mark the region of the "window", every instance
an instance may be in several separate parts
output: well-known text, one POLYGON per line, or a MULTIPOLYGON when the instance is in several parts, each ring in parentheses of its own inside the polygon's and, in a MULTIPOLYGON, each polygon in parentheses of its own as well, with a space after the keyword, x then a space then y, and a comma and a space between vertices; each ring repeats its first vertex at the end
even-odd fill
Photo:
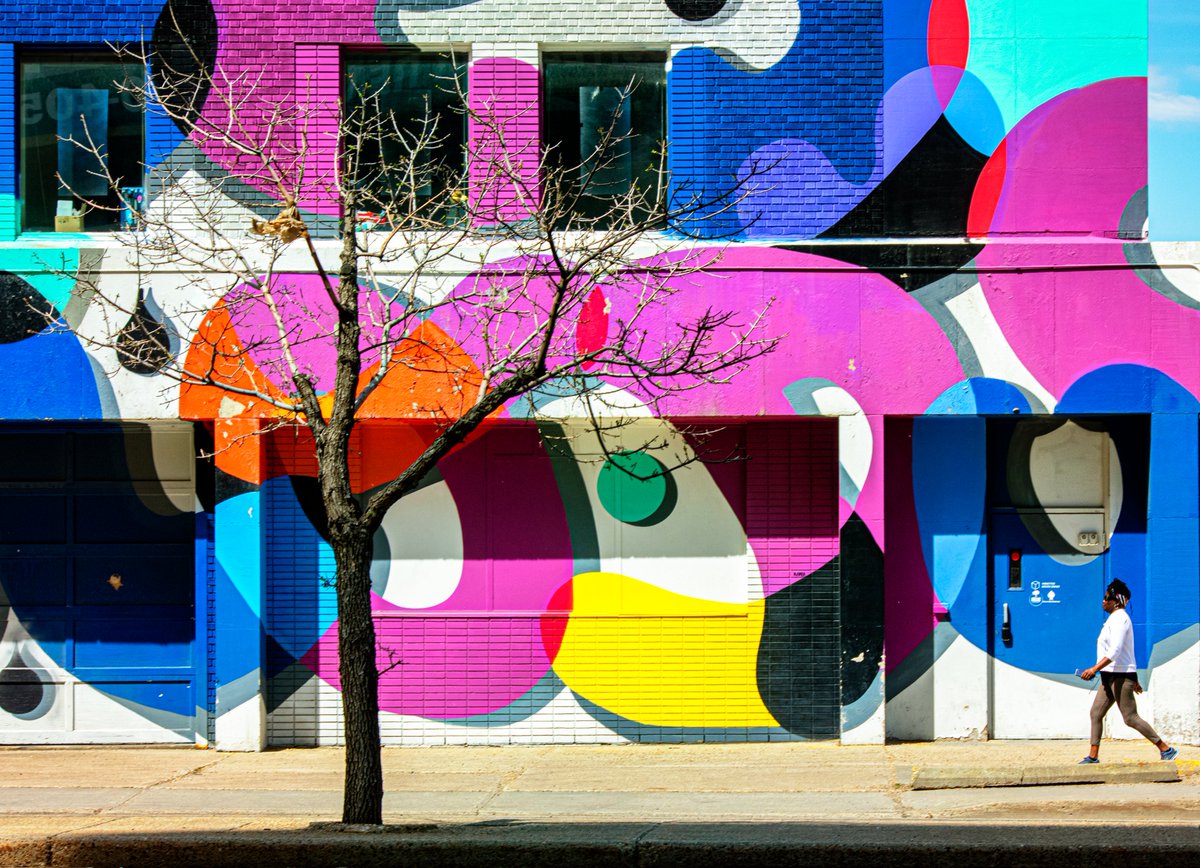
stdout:
POLYGON ((451 194, 458 189, 464 172, 466 115, 461 106, 459 91, 465 92, 465 61, 448 54, 410 51, 406 52, 362 51, 343 56, 345 141, 348 170, 364 198, 359 211, 382 212, 392 205, 405 214, 410 206, 424 211, 423 216, 432 219, 451 220, 456 212, 451 194))
POLYGON ((107 54, 45 53, 22 55, 20 63, 20 186, 23 209, 23 228, 30 230, 54 230, 56 217, 85 212, 78 228, 89 230, 117 229, 121 208, 117 187, 142 187, 144 142, 143 112, 135 91, 141 87, 144 70, 107 54), (87 142, 90 136, 95 152, 68 141, 87 142))
POLYGON ((609 211, 614 200, 634 190, 646 194, 651 202, 662 193, 659 171, 661 149, 665 138, 666 57, 662 52, 633 52, 625 53, 544 53, 543 135, 551 166, 565 172, 564 183, 586 185, 577 210, 585 217, 597 218, 609 211), (613 141, 609 147, 603 147, 602 139, 607 133, 613 141))

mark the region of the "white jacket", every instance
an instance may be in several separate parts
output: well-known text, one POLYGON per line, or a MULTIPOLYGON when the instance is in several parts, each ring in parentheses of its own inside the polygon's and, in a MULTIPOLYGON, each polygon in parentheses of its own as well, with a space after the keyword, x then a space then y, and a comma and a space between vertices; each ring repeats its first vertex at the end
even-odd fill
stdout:
POLYGON ((1097 639, 1097 660, 1108 657, 1112 662, 1101 670, 1117 673, 1136 673, 1136 665, 1134 651, 1134 636, 1132 622, 1124 608, 1120 608, 1113 611, 1108 617, 1097 639))

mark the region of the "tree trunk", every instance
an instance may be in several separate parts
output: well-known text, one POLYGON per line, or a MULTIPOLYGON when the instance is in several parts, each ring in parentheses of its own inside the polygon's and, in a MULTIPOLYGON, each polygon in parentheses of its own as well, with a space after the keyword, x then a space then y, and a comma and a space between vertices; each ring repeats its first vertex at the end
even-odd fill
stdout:
POLYGON ((337 565, 336 588, 339 616, 339 651, 344 720, 345 768, 343 822, 359 824, 382 824, 383 781, 378 713, 378 671, 376 659, 376 637, 370 602, 370 568, 372 552, 370 535, 358 528, 347 534, 330 534, 337 565))

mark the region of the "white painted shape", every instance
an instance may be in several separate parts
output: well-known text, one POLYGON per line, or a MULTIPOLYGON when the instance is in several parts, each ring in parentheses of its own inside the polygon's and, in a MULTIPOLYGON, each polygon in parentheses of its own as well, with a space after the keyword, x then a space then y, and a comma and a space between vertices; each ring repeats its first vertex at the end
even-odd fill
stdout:
POLYGON ((215 737, 215 748, 220 751, 241 752, 253 752, 263 750, 266 746, 266 715, 265 698, 261 692, 234 708, 219 714, 214 723, 215 737))
POLYGON ((1105 469, 1109 440, 1105 433, 1091 431, 1069 421, 1052 431, 1034 439, 1030 449, 1029 462, 1031 479, 1038 502, 1042 507, 1104 507, 1105 469))
MULTIPOLYGON (((679 467, 672 472, 678 495, 674 511, 662 521, 647 528, 626 524, 612 517, 603 506, 598 496, 598 479, 603 463, 602 456, 577 451, 580 471, 586 485, 596 525, 602 571, 620 574, 680 594, 718 602, 741 603, 762 598, 761 575, 743 527, 704 464, 698 461, 679 467)), ((654 442, 666 447, 652 452, 665 465, 695 456, 688 443, 668 422, 656 419, 628 425, 615 432, 609 450, 635 449, 642 444, 654 442)), ((581 438, 576 447, 582 449, 586 442, 581 438)))
MULTIPOLYGON (((1151 723, 1163 739, 1172 744, 1200 745, 1200 645, 1192 644, 1187 650, 1168 661, 1155 667, 1145 680, 1146 691, 1137 698, 1140 715, 1151 723)), ((1114 738, 1141 738, 1140 734, 1126 727, 1114 710, 1109 716, 1116 718, 1111 732, 1114 738)))
POLYGON ((853 506, 868 476, 873 452, 873 439, 868 419, 857 401, 845 390, 839 387, 831 386, 814 390, 811 397, 814 403, 823 415, 837 417, 838 425, 839 463, 856 488, 853 492, 842 491, 841 496, 853 506))
POLYGON ((701 46, 732 55, 744 65, 760 70, 771 67, 784 57, 795 41, 802 21, 797 0, 732 0, 715 17, 692 23, 673 15, 662 0, 608 0, 601 4, 583 4, 572 9, 570 14, 531 14, 523 0, 482 0, 452 9, 402 9, 397 18, 403 34, 413 43, 435 46, 453 43, 510 42, 577 47, 626 48, 632 46, 701 46))
POLYGON ((390 553, 387 581, 383 597, 395 605, 416 609, 427 608, 444 602, 455 592, 461 580, 463 565, 463 538, 460 517, 451 492, 445 482, 438 482, 414 492, 394 504, 383 519, 382 528, 387 537, 390 553))
POLYGON ((856 727, 841 734, 840 743, 847 745, 863 745, 884 744, 886 740, 885 722, 886 716, 886 703, 881 700, 870 716, 856 727))
POLYGON ((1200 269, 1193 260, 1186 260, 1181 264, 1177 245, 1160 242, 1154 242, 1150 244, 1152 255, 1155 261, 1160 263, 1160 275, 1164 278, 1182 294, 1200 302, 1200 269))
POLYGON ((541 406, 536 413, 537 418, 556 421, 620 418, 652 418, 653 414, 650 408, 642 401, 627 391, 610 385, 604 385, 584 395, 575 395, 554 399, 541 406))
POLYGON ((992 737, 1008 739, 1088 739, 1090 731, 1089 711, 1095 694, 1090 690, 1041 677, 998 660, 993 660, 994 695, 998 700, 992 712, 993 728, 992 737))
POLYGON ((987 738, 988 729, 988 655, 962 636, 956 636, 934 664, 902 692, 886 703, 886 733, 889 738, 915 740, 987 738))
POLYGON ((953 315, 971 344, 982 368, 983 376, 1006 381, 1027 391, 1040 400, 1047 410, 1052 412, 1058 401, 1032 374, 1012 349, 990 309, 981 286, 977 283, 969 289, 946 302, 945 307, 953 315))
POLYGON ((1072 565, 1089 562, 1103 552, 1078 546, 1080 532, 1096 532, 1104 534, 1111 540, 1123 506, 1123 479, 1117 449, 1105 432, 1092 432, 1070 421, 1060 427, 1033 440, 1030 453, 1030 476, 1038 503, 1047 510, 1046 516, 1063 539, 1079 552, 1079 556, 1050 553, 1050 557, 1061 564, 1072 565), (1085 511, 1059 512, 1055 509, 1094 507, 1094 514, 1085 511))

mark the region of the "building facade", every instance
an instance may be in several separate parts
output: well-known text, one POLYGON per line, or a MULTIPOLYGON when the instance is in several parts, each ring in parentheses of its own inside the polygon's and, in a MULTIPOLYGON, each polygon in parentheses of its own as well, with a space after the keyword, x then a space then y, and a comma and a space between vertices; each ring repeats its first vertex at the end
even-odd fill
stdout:
MULTIPOLYGON (((585 146, 586 96, 640 75, 640 127, 668 144, 672 183, 709 189, 758 167, 756 194, 704 224, 719 257, 680 297, 681 317, 716 303, 769 308, 779 347, 727 386, 691 390, 632 429, 689 447, 697 431, 745 460, 692 463, 649 481, 623 475, 582 444, 547 448, 572 420, 517 402, 391 511, 377 537, 373 584, 387 744, 1050 738, 1084 738, 1091 688, 1073 675, 1093 663, 1103 587, 1116 576, 1130 585, 1145 715, 1170 742, 1200 743, 1200 248, 1148 241, 1145 0, 611 0, 575 9, 551 0, 169 0, 63 4, 25 0, 0 11, 0 353, 7 393, 0 420, 0 743, 197 742, 230 749, 338 743, 340 708, 332 555, 320 515, 311 440, 232 390, 182 387, 157 364, 97 339, 111 324, 93 289, 123 301, 126 334, 160 333, 169 354, 193 364, 219 309, 195 309, 204 272, 184 262, 145 273, 122 242, 122 211, 77 213, 97 174, 63 140, 102 131, 112 160, 213 179, 242 159, 104 88, 118 77, 106 45, 137 43, 313 107, 335 133, 353 64, 386 63, 395 82, 448 55, 468 62, 467 95, 506 114, 515 146, 585 146)), ((355 490, 370 491, 404 467, 426 435, 397 398, 358 428, 355 490)), ((297 204, 331 253, 337 209, 316 190, 297 204)), ((267 184, 229 191, 230 207, 267 217, 279 205, 267 184)), ((338 161, 335 146, 306 149, 297 158, 314 178, 338 161)), ((200 93, 195 117, 224 111, 212 94, 200 93)), ((253 335, 240 333, 241 353, 254 365, 253 335)))

